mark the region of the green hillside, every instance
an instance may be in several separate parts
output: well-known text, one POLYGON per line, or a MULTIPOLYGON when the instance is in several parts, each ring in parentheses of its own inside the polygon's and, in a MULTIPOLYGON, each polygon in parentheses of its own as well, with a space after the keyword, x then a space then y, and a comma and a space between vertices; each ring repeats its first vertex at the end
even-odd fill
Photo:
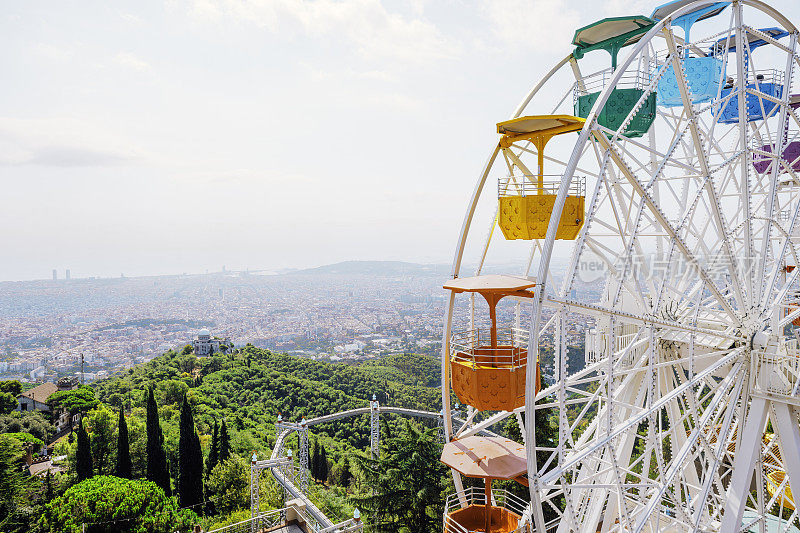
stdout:
MULTIPOLYGON (((249 458, 255 452, 265 459, 274 447, 277 417, 292 422, 365 406, 374 393, 383 405, 440 411, 440 361, 427 355, 403 354, 354 364, 321 362, 274 353, 248 345, 229 353, 197 358, 188 347, 179 353, 171 351, 149 362, 83 388, 54 395, 54 403, 83 414, 82 429, 56 446, 56 455, 66 455, 66 471, 46 483, 18 481, 5 499, 0 489, 0 508, 5 501, 11 521, 1 531, 79 531, 80 524, 114 523, 122 515, 132 528, 136 520, 150 519, 136 506, 157 509, 161 525, 152 531, 182 531, 198 521, 207 529, 249 517, 249 458), (80 506, 85 494, 98 490, 98 483, 107 485, 108 502, 93 509, 80 506), (125 503, 128 491, 137 490, 134 507, 125 503), (81 509, 80 520, 60 510, 81 509), (186 500, 194 487, 200 487, 192 500, 186 500), (181 523, 169 521, 180 510, 181 523), (108 509, 124 509, 110 515, 108 509)), ((310 498, 333 520, 344 520, 358 508, 373 519, 369 531, 414 532, 438 531, 441 526, 442 496, 452 489, 452 480, 439 460, 441 449, 435 420, 409 420, 393 415, 381 415, 381 459, 369 460, 369 415, 364 415, 310 427, 310 498)), ((19 471, 23 439, 8 433, 1 442, 0 467, 19 471)), ((262 478, 262 511, 281 506, 282 492, 270 475, 262 478)), ((554 430, 545 411, 537 412, 537 433, 544 443, 554 430)), ((513 417, 504 429, 496 428, 521 440, 513 417)), ((527 490, 512 482, 500 483, 524 498, 527 490)), ((29 427, 12 417, 7 422, 7 431, 29 427)), ((297 435, 289 437, 285 445, 297 451, 297 435)))
MULTIPOLYGON (((208 433, 215 420, 227 419, 236 435, 233 441, 238 443, 243 453, 250 449, 266 450, 273 443, 275 422, 279 414, 287 420, 298 421, 303 417, 310 418, 367 405, 368 400, 375 394, 381 402, 402 407, 439 411, 441 403, 439 388, 439 363, 431 357, 419 355, 396 355, 356 365, 326 363, 279 354, 249 346, 234 353, 202 358, 170 352, 148 363, 94 384, 98 399, 110 405, 134 409, 144 406, 144 393, 150 385, 155 388, 157 400, 167 419, 171 419, 171 405, 177 413, 177 405, 186 391, 193 407, 200 432, 208 433)), ((364 447, 368 445, 365 416, 363 421, 352 420, 333 425, 326 430, 346 439, 353 447, 364 447)))
MULTIPOLYGON (((184 393, 192 406, 205 457, 209 456, 214 423, 226 421, 233 455, 247 459, 255 449, 265 458, 274 445, 276 420, 279 414, 286 420, 296 421, 369 405, 368 401, 374 393, 381 403, 408 408, 438 411, 441 406, 439 361, 429 356, 405 354, 354 364, 320 362, 271 352, 248 345, 231 353, 199 358, 187 353, 168 352, 150 362, 93 384, 100 404, 115 408, 123 407, 129 413, 128 424, 131 428, 131 454, 134 477, 145 477, 147 462, 144 443, 145 400, 148 388, 154 389, 172 482, 179 476, 179 412, 184 393)), ((358 466, 369 446, 369 417, 364 415, 314 427, 310 431, 311 442, 325 448, 328 467, 321 484, 312 484, 311 494, 316 503, 334 518, 346 518, 356 506, 367 508, 370 503, 361 499, 359 487, 369 481, 359 471, 366 472, 367 465, 358 466)), ((244 518, 247 513, 246 494, 239 494, 236 503, 228 508, 228 516, 220 509, 213 509, 217 516, 205 519, 209 525, 244 518)), ((386 441, 394 436, 415 435, 399 417, 386 415, 381 418, 386 441)), ((268 479, 269 494, 265 499, 269 507, 280 503, 278 488, 268 479)), ((216 497, 211 483, 206 485, 207 499, 216 497)), ((438 468, 438 451, 430 460, 433 469, 438 468)), ((411 425, 424 431, 427 426, 415 420, 411 425)), ((429 425, 428 438, 435 440, 435 430, 429 425)), ((293 448, 297 447, 296 436, 286 443, 293 448)), ((116 462, 112 451, 107 464, 116 462)))

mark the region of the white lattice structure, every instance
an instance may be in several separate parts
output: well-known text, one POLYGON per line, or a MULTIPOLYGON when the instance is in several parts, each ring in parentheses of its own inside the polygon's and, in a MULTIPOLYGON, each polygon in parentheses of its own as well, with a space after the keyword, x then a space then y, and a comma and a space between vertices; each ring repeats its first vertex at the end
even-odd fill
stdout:
MULTIPOLYGON (((533 135, 505 131, 478 176, 456 244, 452 278, 481 276, 486 262, 498 263, 514 253, 524 268, 507 274, 536 281, 532 296, 512 302, 516 324, 525 323, 530 333, 529 354, 548 353, 541 375, 553 377, 536 388, 536 365, 527 362, 525 406, 479 416, 468 408, 467 423, 459 429, 452 422, 450 368, 456 318, 474 328, 480 300, 452 292, 445 315, 442 348, 442 394, 447 442, 472 435, 517 414, 527 454, 530 507, 519 516, 537 532, 688 531, 792 531, 798 516, 790 492, 800 495, 800 365, 796 340, 786 337, 785 328, 800 316, 796 302, 800 216, 800 163, 785 154, 800 139, 796 71, 800 66, 797 28, 772 6, 757 0, 674 2, 637 22, 642 31, 615 35, 625 41, 612 52, 614 68, 595 73, 583 54, 594 51, 591 41, 583 41, 538 82, 510 118, 563 117, 573 121, 586 97, 591 96, 580 131, 551 140, 544 158, 533 135), (545 158, 549 173, 559 175, 557 192, 547 188, 553 212, 542 238, 507 240, 497 228, 499 212, 495 182, 535 177, 545 158), (586 193, 582 224, 574 239, 556 237, 576 179, 585 178, 586 193), (536 442, 535 413, 545 408, 557 425, 558 443, 547 446, 536 442), (639 91, 619 123, 610 127, 605 106, 620 101, 620 89, 639 91), (702 63, 712 67, 703 99, 693 69, 702 63), (585 337, 585 352, 577 363, 570 339, 585 337), (652 121, 629 135, 641 112, 652 109, 652 121), (455 317, 461 300, 469 306, 469 316, 455 317), (465 274, 463 264, 478 266, 465 274)), ((452 471, 457 496, 465 506, 461 475, 452 471)))
POLYGON ((279 414, 276 424, 276 435, 284 434, 285 432, 296 433, 298 437, 298 457, 299 463, 294 481, 303 493, 307 493, 309 469, 309 452, 308 427, 305 417, 298 423, 286 422, 282 418, 279 414))
MULTIPOLYGON (((288 455, 276 459, 264 460, 259 461, 255 452, 251 460, 251 477, 250 484, 251 506, 251 519, 249 523, 252 533, 258 531, 261 523, 259 519, 262 515, 260 508, 260 476, 264 469, 279 468, 287 477, 294 468, 294 463, 291 455, 291 451, 287 449, 288 455)), ((284 497, 284 503, 287 498, 284 497)))
MULTIPOLYGON (((242 528, 245 523, 248 531, 255 532, 260 523, 259 518, 259 482, 261 472, 266 468, 270 469, 277 482, 284 488, 284 502, 293 504, 295 509, 301 507, 305 522, 316 532, 334 532, 338 530, 342 533, 360 530, 364 525, 358 513, 350 520, 336 524, 314 505, 300 486, 300 475, 302 468, 294 463, 291 449, 283 447, 285 440, 291 433, 302 430, 306 432, 306 440, 308 428, 313 426, 370 414, 371 427, 378 427, 381 413, 412 417, 427 420, 442 421, 443 417, 442 413, 379 405, 375 395, 369 406, 330 414, 307 420, 299 424, 286 423, 279 414, 276 424, 276 443, 269 460, 259 461, 256 454, 251 461, 251 519, 236 526, 242 528)), ((497 436, 487 429, 482 429, 480 435, 497 436)), ((286 509, 282 509, 282 520, 287 520, 286 509)), ((464 424, 460 419, 454 418, 455 424, 464 424)))
POLYGON ((378 459, 380 455, 380 422, 379 418, 380 412, 380 405, 375 394, 374 393, 370 402, 370 457, 374 459, 378 459))

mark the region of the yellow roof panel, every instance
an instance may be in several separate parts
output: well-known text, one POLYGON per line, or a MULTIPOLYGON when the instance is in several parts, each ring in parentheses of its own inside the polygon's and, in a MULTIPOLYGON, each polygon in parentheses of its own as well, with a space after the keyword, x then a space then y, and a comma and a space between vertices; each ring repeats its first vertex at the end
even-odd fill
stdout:
POLYGON ((567 115, 537 115, 521 117, 498 123, 497 128, 498 133, 506 135, 520 135, 536 133, 551 134, 563 133, 582 129, 585 119, 578 117, 567 115), (565 131, 557 131, 561 129, 565 131))

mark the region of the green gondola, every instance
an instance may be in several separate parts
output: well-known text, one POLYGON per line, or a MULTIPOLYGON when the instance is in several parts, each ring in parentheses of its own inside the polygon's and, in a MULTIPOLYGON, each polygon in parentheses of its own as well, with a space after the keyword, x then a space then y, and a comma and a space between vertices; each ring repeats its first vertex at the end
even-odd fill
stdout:
MULTIPOLYGON (((645 15, 607 18, 577 29, 572 43, 576 46, 573 56, 578 60, 588 52, 599 49, 607 51, 612 57, 611 73, 616 70, 618 53, 621 48, 636 43, 655 23, 645 15)), ((638 72, 633 76, 624 76, 620 83, 612 91, 605 105, 598 115, 597 122, 602 126, 615 131, 619 130, 644 94, 649 81, 649 72, 638 72)), ((574 102, 575 115, 582 118, 587 118, 610 76, 608 70, 588 77, 577 84, 574 102)), ((625 137, 640 137, 648 131, 656 116, 656 92, 654 91, 647 96, 622 133, 625 137)))

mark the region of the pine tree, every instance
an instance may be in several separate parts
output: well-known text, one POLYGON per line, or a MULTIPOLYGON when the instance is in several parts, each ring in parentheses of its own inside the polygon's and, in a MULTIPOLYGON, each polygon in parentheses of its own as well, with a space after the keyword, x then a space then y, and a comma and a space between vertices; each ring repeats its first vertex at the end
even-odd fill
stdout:
POLYGON ((223 462, 227 460, 230 456, 230 439, 227 428, 225 419, 223 420, 220 432, 219 455, 219 462, 223 462))
POLYGON ((121 407, 119 413, 117 451, 117 464, 115 474, 118 477, 130 479, 132 476, 132 463, 130 454, 128 428, 122 407, 121 407))
POLYGON ((213 429, 211 448, 206 463, 206 477, 210 476, 212 469, 218 464, 219 460, 219 430, 217 422, 215 420, 214 425, 214 431, 213 429))
POLYGON ((433 531, 441 527, 441 519, 436 510, 443 507, 442 491, 446 472, 444 465, 439 462, 441 452, 435 428, 422 432, 406 420, 403 420, 391 438, 385 439, 381 457, 375 460, 359 454, 352 456, 364 474, 366 483, 375 490, 373 495, 353 498, 359 508, 374 516, 373 531, 393 533, 404 528, 408 531, 433 531))
POLYGON ((324 445, 321 445, 320 448, 319 471, 319 476, 324 486, 328 478, 329 468, 327 458, 327 454, 324 445))
POLYGON ((313 444, 312 452, 311 465, 310 464, 311 475, 314 480, 319 480, 320 466, 319 445, 316 439, 313 444))
POLYGON ((78 431, 76 457, 76 467, 78 482, 93 477, 93 462, 91 452, 91 444, 88 434, 85 429, 83 422, 81 421, 78 431))
POLYGON ((171 484, 166 455, 163 445, 163 434, 159 423, 158 410, 154 396, 153 390, 151 387, 148 392, 146 411, 147 447, 146 445, 147 457, 147 479, 155 483, 162 488, 167 496, 171 496, 171 484))
MULTIPOLYGON (((178 489, 181 507, 191 507, 203 502, 203 464, 199 438, 196 431, 192 411, 187 396, 184 395, 180 415, 179 458, 178 489)), ((195 512, 201 512, 200 508, 195 508, 195 512)))

